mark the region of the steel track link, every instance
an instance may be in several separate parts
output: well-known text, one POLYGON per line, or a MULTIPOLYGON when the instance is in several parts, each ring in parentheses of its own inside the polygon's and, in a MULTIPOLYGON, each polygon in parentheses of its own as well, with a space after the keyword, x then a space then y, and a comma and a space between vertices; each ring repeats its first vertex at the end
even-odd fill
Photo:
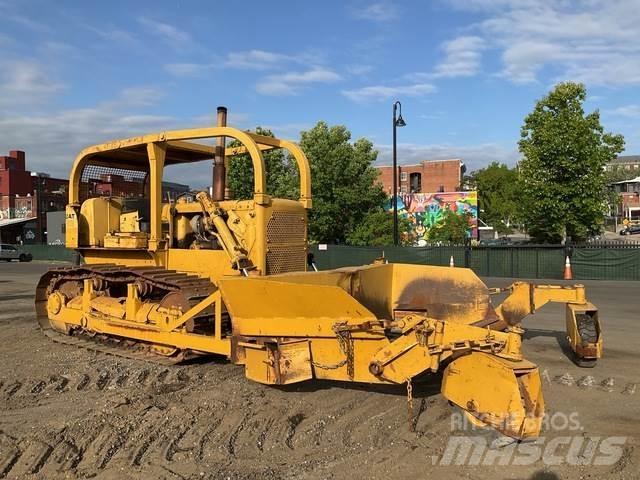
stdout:
POLYGON ((207 279, 157 267, 126 267, 113 264, 96 264, 77 267, 64 267, 50 270, 41 278, 36 290, 35 308, 39 324, 44 334, 55 342, 79 347, 94 351, 132 359, 146 361, 166 365, 174 365, 198 356, 186 351, 178 351, 169 357, 152 352, 149 344, 131 339, 111 336, 75 329, 71 335, 66 335, 53 329, 49 322, 46 307, 48 295, 54 291, 63 283, 69 281, 81 281, 88 279, 123 284, 141 281, 164 293, 179 292, 187 300, 189 308, 195 305, 215 291, 215 286, 207 279))

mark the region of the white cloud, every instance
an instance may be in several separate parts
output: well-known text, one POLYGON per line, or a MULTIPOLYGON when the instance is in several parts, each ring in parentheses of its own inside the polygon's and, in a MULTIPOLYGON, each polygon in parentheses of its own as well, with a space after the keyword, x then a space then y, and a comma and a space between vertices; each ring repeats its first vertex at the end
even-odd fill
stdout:
POLYGON ((0 152, 12 149, 21 149, 27 151, 28 169, 49 172, 53 175, 66 177, 76 154, 85 147, 92 144, 102 143, 115 138, 122 138, 164 129, 176 122, 171 117, 148 115, 126 115, 122 109, 101 105, 91 108, 74 109, 36 115, 13 115, 0 118, 0 129, 3 133, 0 143, 0 152))
POLYGON ((351 100, 357 102, 378 101, 387 100, 394 97, 408 96, 409 97, 420 97, 434 92, 436 89, 432 84, 424 83, 417 83, 413 84, 400 86, 388 86, 380 85, 363 87, 359 89, 343 90, 342 94, 351 100))
POLYGON ((470 10, 485 17, 479 22, 469 27, 491 47, 500 50, 503 66, 500 75, 516 83, 527 83, 537 81, 542 72, 551 76, 553 81, 568 80, 580 81, 592 85, 603 85, 608 86, 640 84, 640 45, 637 41, 636 27, 640 21, 640 7, 637 0, 584 0, 576 2, 568 2, 552 0, 473 0, 469 1, 449 0, 455 7, 465 11, 470 10))
POLYGON ((612 109, 604 110, 603 113, 611 117, 615 117, 636 118, 640 118, 640 104, 629 104, 612 109))
POLYGON ((258 70, 262 70, 276 67, 284 63, 291 61, 297 61, 296 57, 278 53, 255 49, 254 50, 234 52, 229 53, 224 63, 225 67, 232 68, 258 70))
POLYGON ((258 71, 273 70, 285 68, 289 65, 303 65, 309 67, 316 67, 324 63, 323 56, 315 52, 304 52, 297 54, 287 54, 256 49, 230 52, 222 59, 218 61, 209 61, 201 63, 173 63, 165 65, 164 68, 167 72, 175 76, 196 76, 201 75, 211 70, 218 69, 254 70, 258 71))
POLYGON ((113 103, 119 106, 149 106, 157 104, 165 95, 164 91, 155 86, 135 86, 123 89, 118 98, 113 103))
POLYGON ((364 6, 358 5, 353 6, 351 12, 354 18, 364 20, 368 20, 378 22, 384 22, 397 19, 399 15, 398 8, 392 3, 388 1, 383 1, 377 2, 364 6))
POLYGON ((444 43, 443 48, 446 56, 443 62, 436 66, 434 77, 451 77, 472 76, 479 70, 481 58, 481 51, 486 47, 485 42, 481 37, 475 36, 462 36, 444 43))
POLYGON ((165 70, 172 75, 179 77, 189 77, 198 76, 204 74, 209 71, 215 68, 215 64, 211 63, 202 64, 198 63, 174 63, 170 64, 164 65, 165 70))
POLYGON ((346 71, 350 74, 356 76, 365 75, 371 72, 375 68, 371 65, 359 64, 346 65, 346 71))
POLYGON ((160 37, 168 44, 175 49, 179 49, 194 44, 191 35, 185 31, 177 28, 172 25, 151 19, 145 16, 141 16, 137 20, 147 32, 160 37))
POLYGON ((302 72, 289 72, 281 74, 270 75, 261 80, 256 86, 256 91, 260 94, 277 96, 294 95, 300 93, 301 89, 309 84, 318 83, 332 83, 341 80, 341 76, 332 70, 322 67, 314 67, 302 72))
POLYGON ((34 61, 9 61, 0 63, 0 107, 27 105, 31 105, 48 100, 54 94, 64 89, 64 85, 52 79, 39 64, 34 61))
MULTIPOLYGON (((424 160, 430 160, 460 158, 465 164, 468 172, 481 168, 494 161, 513 165, 520 157, 517 151, 494 143, 489 143, 459 146, 450 144, 410 144, 402 143, 398 145, 398 164, 414 164, 424 160)), ((377 165, 387 165, 392 163, 392 145, 378 144, 374 146, 379 152, 377 165)))
POLYGON ((109 25, 102 25, 99 27, 95 27, 81 20, 77 20, 76 23, 106 41, 111 45, 116 44, 123 45, 127 47, 134 47, 139 49, 142 44, 140 43, 139 39, 129 32, 109 25))
POLYGON ((38 33, 49 33, 53 31, 49 26, 28 16, 26 16, 16 12, 16 9, 9 5, 8 3, 0 2, 0 16, 3 22, 11 22, 22 27, 38 33))
POLYGON ((262 127, 272 131, 277 138, 286 139, 297 139, 302 131, 306 131, 311 129, 314 125, 307 123, 287 123, 283 124, 267 124, 262 127))

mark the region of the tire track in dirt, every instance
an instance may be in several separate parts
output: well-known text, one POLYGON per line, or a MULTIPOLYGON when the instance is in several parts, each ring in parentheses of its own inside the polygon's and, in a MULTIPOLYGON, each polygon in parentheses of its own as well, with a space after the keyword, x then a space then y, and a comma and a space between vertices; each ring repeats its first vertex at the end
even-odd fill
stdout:
POLYGON ((100 368, 82 372, 75 372, 68 374, 54 374, 44 378, 0 379, 0 399, 7 400, 15 398, 50 396, 54 394, 68 393, 73 391, 82 392, 127 389, 133 386, 145 387, 152 383, 154 388, 164 392, 181 390, 189 385, 190 378, 186 372, 179 371, 174 373, 164 370, 157 372, 152 368, 138 368, 118 367, 100 368))
MULTIPOLYGON (((74 353, 67 357, 73 362, 43 370, 43 375, 0 378, 0 400, 11 409, 73 403, 85 406, 77 411, 71 410, 63 422, 47 422, 45 418, 35 434, 0 437, 0 478, 20 478, 25 475, 40 475, 45 478, 68 477, 89 477, 110 471, 166 468, 178 475, 185 464, 197 469, 216 464, 219 471, 255 470, 255 465, 269 462, 271 474, 287 470, 286 465, 299 463, 305 471, 318 462, 335 462, 336 451, 364 454, 364 449, 387 445, 406 433, 406 399, 400 394, 380 394, 359 388, 343 388, 321 383, 316 386, 302 386, 299 390, 274 388, 247 382, 241 368, 219 363, 198 364, 168 368, 98 354, 74 353)), ((418 404, 416 425, 421 428, 420 413, 424 407, 418 404)))

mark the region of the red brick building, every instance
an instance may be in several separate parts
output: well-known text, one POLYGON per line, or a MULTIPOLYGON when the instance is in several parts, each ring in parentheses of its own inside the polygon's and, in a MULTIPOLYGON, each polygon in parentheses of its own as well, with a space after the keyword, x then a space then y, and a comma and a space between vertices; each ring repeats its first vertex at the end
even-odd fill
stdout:
MULTIPOLYGON (((30 172, 25 170, 25 152, 15 150, 9 152, 9 156, 0 156, 0 195, 4 198, 5 196, 9 197, 16 194, 25 195, 32 192, 31 185, 32 185, 30 172)), ((8 199, 8 208, 16 208, 12 199, 8 199)))
POLYGON ((610 186, 619 196, 620 202, 616 210, 613 214, 620 217, 635 221, 640 221, 640 176, 633 179, 616 182, 610 186))
MULTIPOLYGON (((47 229, 47 212, 64 211, 68 198, 68 179, 51 178, 47 173, 32 172, 26 169, 25 152, 17 150, 9 151, 9 156, 0 156, 0 240, 8 243, 27 242, 32 243, 45 242, 47 229)), ((144 173, 134 178, 117 174, 96 172, 89 171, 86 179, 81 186, 81 197, 85 198, 93 196, 147 197, 148 192, 148 182, 144 173)), ((173 198, 190 190, 189 186, 171 182, 162 182, 163 198, 170 192, 173 198)))
MULTIPOLYGON (((398 165, 398 194, 409 193, 431 193, 460 191, 462 187, 462 177, 465 171, 464 163, 459 159, 449 159, 445 160, 426 160, 414 165, 398 165)), ((378 166, 377 168, 380 174, 379 179, 388 195, 392 195, 393 185, 393 166, 378 166)))
POLYGON ((2 241, 13 243, 18 241, 29 242, 41 242, 45 241, 46 223, 46 212, 51 211, 64 210, 67 198, 67 180, 52 178, 48 175, 32 172, 26 169, 25 152, 18 150, 9 151, 9 156, 0 156, 0 222, 4 220, 8 225, 3 227, 0 233, 2 241))

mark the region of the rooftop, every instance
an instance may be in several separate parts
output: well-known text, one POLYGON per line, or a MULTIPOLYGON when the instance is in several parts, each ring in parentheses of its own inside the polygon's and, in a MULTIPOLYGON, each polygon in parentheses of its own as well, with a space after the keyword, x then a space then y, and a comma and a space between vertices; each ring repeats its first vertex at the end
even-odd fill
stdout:
POLYGON ((636 164, 640 164, 640 155, 626 155, 622 156, 619 156, 610 162, 610 163, 615 164, 625 164, 629 163, 636 164))
MULTIPOLYGON (((457 161, 464 165, 464 162, 459 158, 451 158, 447 159, 440 159, 424 160, 418 163, 402 164, 398 163, 398 167, 409 167, 420 166, 425 163, 435 163, 440 162, 457 161)), ((392 167, 392 164, 383 164, 379 165, 375 165, 376 168, 387 167, 392 167)))
POLYGON ((618 182, 614 182, 614 184, 618 184, 635 183, 640 183, 640 176, 639 176, 632 179, 620 181, 618 182))

